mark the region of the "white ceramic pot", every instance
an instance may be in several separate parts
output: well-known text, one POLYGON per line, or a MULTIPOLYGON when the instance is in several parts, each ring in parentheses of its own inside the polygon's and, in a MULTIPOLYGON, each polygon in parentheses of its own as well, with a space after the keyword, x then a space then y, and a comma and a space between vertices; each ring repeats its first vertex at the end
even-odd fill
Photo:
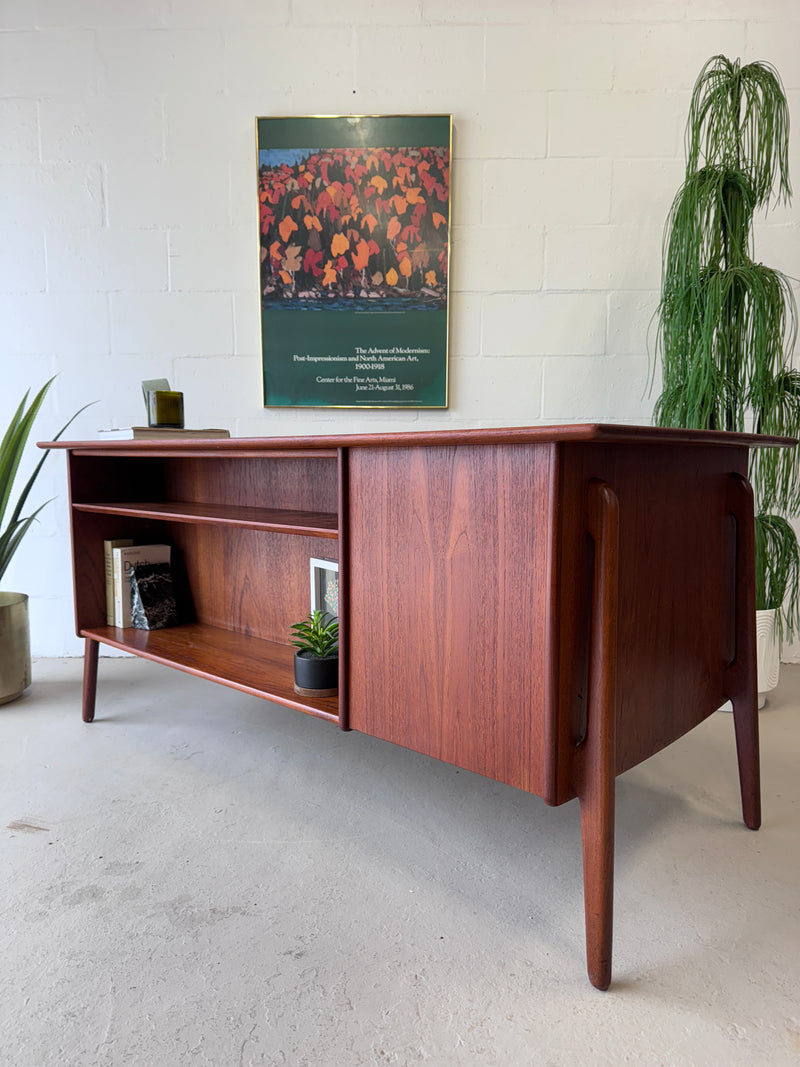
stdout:
POLYGON ((31 683, 30 644, 28 612, 28 595, 19 593, 0 592, 0 705, 10 702, 20 696, 31 683))
POLYGON ((780 666, 780 645, 778 640, 776 623, 777 615, 776 609, 756 611, 757 671, 758 707, 762 708, 766 701, 766 694, 777 686, 779 678, 780 666))
MULTIPOLYGON (((780 668, 780 647, 777 637, 777 611, 772 609, 756 611, 756 634, 758 709, 763 708, 766 702, 766 694, 777 686, 780 668)), ((732 712, 731 701, 726 701, 718 710, 725 712, 732 712)))

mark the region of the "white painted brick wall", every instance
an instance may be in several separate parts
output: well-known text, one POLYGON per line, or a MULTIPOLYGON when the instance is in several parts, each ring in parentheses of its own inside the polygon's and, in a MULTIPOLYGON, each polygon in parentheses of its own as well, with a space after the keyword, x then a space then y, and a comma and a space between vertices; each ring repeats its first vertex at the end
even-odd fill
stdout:
POLYGON ((102 164, 93 162, 79 164, 75 163, 5 164, 0 169, 0 201, 3 223, 7 217, 10 224, 25 228, 33 238, 42 233, 46 234, 55 227, 79 229, 104 226, 104 176, 102 164))
POLYGON ((0 34, 0 93, 4 97, 31 99, 47 97, 95 95, 98 91, 98 83, 101 73, 98 61, 96 33, 89 29, 66 28, 57 30, 34 29, 34 20, 31 16, 30 27, 21 32, 7 32, 0 34))
POLYGON ((684 118, 684 98, 676 93, 652 92, 646 93, 613 91, 601 93, 567 92, 551 95, 549 117, 549 152, 554 156, 612 158, 638 158, 671 155, 678 151, 684 118))
POLYGON ((450 286, 453 295, 466 291, 513 290, 535 291, 541 289, 543 281, 544 232, 541 226, 519 224, 515 225, 453 226, 451 232, 451 261, 450 286))
POLYGON ((746 49, 744 22, 731 20, 703 21, 698 18, 677 23, 661 23, 645 28, 640 24, 614 27, 615 89, 625 92, 663 92, 665 84, 683 84, 690 90, 703 65, 711 56, 721 53, 731 57, 744 56, 746 49))
POLYGON ((614 27, 601 24, 586 26, 566 25, 550 18, 543 4, 530 4, 531 16, 527 25, 486 26, 486 88, 512 93, 535 89, 546 93, 575 92, 583 91, 600 93, 612 89, 615 60, 613 46, 614 27))
MULTIPOLYGON (((223 360, 233 353, 233 304, 231 295, 225 292, 187 292, 173 291, 166 293, 114 293, 111 298, 111 321, 112 341, 115 352, 138 357, 149 355, 166 359, 186 355, 216 356, 223 360)), ((137 405, 142 397, 136 396, 137 405)))
MULTIPOLYGON (((47 438, 86 400, 98 400, 75 427, 75 436, 90 435, 100 426, 141 420, 140 379, 164 375, 185 392, 189 422, 222 425, 244 435, 601 420, 649 421, 647 334, 658 299, 662 226, 683 172, 683 130, 690 90, 702 64, 716 52, 774 61, 788 89, 796 129, 800 120, 800 4, 793 0, 618 0, 376 0, 263 0, 5 0, 0 8, 0 314, 4 387, 0 399, 0 428, 26 388, 60 373, 35 434, 47 438), (449 410, 445 412, 282 410, 261 408, 254 171, 255 115, 452 112, 454 141, 449 410)), ((38 499, 58 495, 24 545, 4 584, 31 592, 34 653, 56 655, 81 651, 73 632, 63 457, 55 455, 44 469, 38 499)), ((800 278, 800 215, 795 205, 776 208, 756 230, 757 257, 800 278)), ((800 183, 800 138, 793 133, 791 157, 795 184, 800 183)))
POLYGON ((136 160, 162 160, 164 152, 163 103, 147 85, 147 96, 56 97, 39 100, 39 130, 42 160, 49 163, 73 163, 77 161, 120 160, 124 163, 136 160), (118 136, 121 130, 125 131, 125 137, 118 136), (130 151, 132 144, 136 146, 135 152, 130 151))
POLYGON ((515 292, 487 294, 484 299, 482 350, 485 356, 506 356, 525 357, 529 355, 603 355, 605 346, 606 309, 607 299, 604 293, 576 292, 559 293, 552 292, 530 293, 515 292))

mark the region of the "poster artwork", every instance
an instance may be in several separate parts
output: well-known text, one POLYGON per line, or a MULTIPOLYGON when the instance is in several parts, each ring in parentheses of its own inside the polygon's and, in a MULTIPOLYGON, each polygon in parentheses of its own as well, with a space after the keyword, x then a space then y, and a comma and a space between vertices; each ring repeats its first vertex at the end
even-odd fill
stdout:
POLYGON ((370 407, 447 407, 447 374, 451 116, 350 117, 257 119, 262 359, 265 406, 370 407))

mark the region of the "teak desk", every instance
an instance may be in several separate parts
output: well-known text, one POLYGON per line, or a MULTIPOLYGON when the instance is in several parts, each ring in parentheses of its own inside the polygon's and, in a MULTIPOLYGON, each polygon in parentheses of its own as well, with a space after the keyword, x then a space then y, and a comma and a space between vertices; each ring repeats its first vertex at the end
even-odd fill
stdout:
POLYGON ((752 494, 746 479, 749 447, 790 443, 783 440, 720 433, 603 425, 301 438, 45 443, 68 451, 77 634, 85 637, 84 720, 93 720, 100 642, 324 718, 539 795, 551 806, 579 797, 581 811, 588 973, 595 987, 608 988, 611 968, 615 777, 672 743, 730 699, 733 707, 744 822, 754 830, 761 823, 755 664, 752 494), (106 626, 103 539, 170 542, 184 580, 185 625, 153 632, 106 626), (309 560, 313 555, 339 559, 341 644, 339 697, 314 700, 294 694, 289 627, 309 611, 309 560))

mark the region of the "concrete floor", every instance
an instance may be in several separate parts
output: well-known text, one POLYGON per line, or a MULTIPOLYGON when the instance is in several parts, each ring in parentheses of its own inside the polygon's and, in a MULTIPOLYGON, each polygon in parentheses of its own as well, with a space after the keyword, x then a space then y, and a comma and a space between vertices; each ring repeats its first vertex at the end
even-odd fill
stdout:
POLYGON ((539 799, 395 747, 140 660, 101 658, 97 722, 80 724, 80 661, 47 659, 34 664, 34 685, 22 700, 0 709, 2 834, 0 1062, 11 1067, 147 1067, 269 1065, 340 1067, 377 1064, 516 1065, 797 1065, 800 1060, 800 787, 800 666, 784 667, 780 686, 761 714, 764 828, 753 834, 741 825, 731 716, 718 713, 679 743, 618 779, 615 980, 605 995, 591 988, 585 975, 579 822, 576 802, 550 810, 539 799))

